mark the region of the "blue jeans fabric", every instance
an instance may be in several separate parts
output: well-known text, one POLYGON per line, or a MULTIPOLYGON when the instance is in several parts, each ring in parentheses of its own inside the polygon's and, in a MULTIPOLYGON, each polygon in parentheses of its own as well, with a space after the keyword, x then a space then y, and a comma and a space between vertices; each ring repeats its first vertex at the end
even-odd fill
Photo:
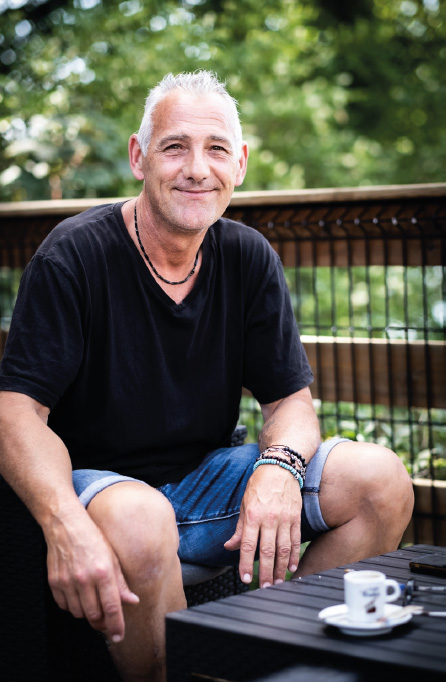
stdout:
MULTIPOLYGON (((209 453, 198 468, 185 477, 182 481, 161 486, 158 490, 168 498, 175 511, 180 539, 179 554, 181 561, 206 565, 236 565, 239 560, 239 552, 230 552, 224 549, 224 544, 234 533, 238 519, 242 498, 255 461, 260 454, 257 444, 249 444, 233 448, 223 448, 209 453)), ((308 464, 305 486, 302 491, 303 503, 301 524, 302 542, 310 540, 329 529, 322 516, 319 503, 319 493, 322 471, 328 455, 334 446, 349 439, 334 438, 323 443, 308 464)), ((73 471, 73 482, 75 490, 85 507, 97 493, 109 486, 124 481, 138 480, 111 472, 84 469, 73 471)))

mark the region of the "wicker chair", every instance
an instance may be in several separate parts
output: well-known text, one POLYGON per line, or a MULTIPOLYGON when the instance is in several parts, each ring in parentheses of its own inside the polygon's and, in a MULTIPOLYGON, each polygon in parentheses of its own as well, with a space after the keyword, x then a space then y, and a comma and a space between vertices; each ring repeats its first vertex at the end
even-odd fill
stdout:
MULTIPOLYGON (((0 583, 0 639, 2 643, 1 678, 10 682, 28 682, 35 680, 41 682, 119 682, 119 677, 111 661, 103 636, 92 629, 86 621, 73 618, 70 614, 59 609, 52 596, 47 580, 46 557, 46 547, 42 531, 25 506, 5 481, 0 476, 0 532, 1 554, 0 583)), ((234 568, 221 568, 200 567, 188 564, 182 567, 187 601, 189 606, 202 603, 240 592, 246 589, 234 568)), ((246 434, 246 427, 238 427, 231 444, 242 444, 246 434)))

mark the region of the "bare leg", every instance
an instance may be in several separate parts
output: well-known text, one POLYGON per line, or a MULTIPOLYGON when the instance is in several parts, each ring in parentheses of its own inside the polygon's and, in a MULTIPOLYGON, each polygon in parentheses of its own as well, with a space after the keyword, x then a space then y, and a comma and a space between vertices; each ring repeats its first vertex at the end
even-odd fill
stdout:
POLYGON ((125 639, 118 644, 110 642, 109 646, 111 654, 123 680, 127 682, 162 682, 166 679, 165 664, 165 629, 164 618, 166 613, 185 608, 186 604, 182 583, 180 562, 177 555, 178 545, 178 535, 173 508, 161 493, 140 483, 122 482, 106 489, 94 497, 88 508, 89 513, 105 535, 117 554, 125 577, 131 590, 140 597, 139 605, 124 605, 125 628, 125 639))
POLYGON ((328 526, 333 529, 312 541, 305 553, 294 577, 315 573, 330 568, 397 549, 404 531, 410 520, 413 508, 413 490, 411 481, 403 464, 393 452, 383 447, 367 443, 343 442, 334 447, 329 456, 323 471, 320 493, 320 504, 323 517, 328 526))

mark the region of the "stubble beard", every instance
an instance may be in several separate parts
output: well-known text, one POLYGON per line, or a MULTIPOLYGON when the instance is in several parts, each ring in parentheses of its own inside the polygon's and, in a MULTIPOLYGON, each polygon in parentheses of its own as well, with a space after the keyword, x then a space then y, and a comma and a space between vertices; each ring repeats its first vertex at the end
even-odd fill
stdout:
POLYGON ((162 210, 158 204, 152 205, 152 211, 154 220, 157 225, 162 225, 167 232, 173 236, 188 236, 195 237, 207 231, 221 216, 224 211, 207 212, 207 216, 203 216, 202 220, 199 219, 187 221, 186 217, 181 214, 181 210, 167 212, 162 210))

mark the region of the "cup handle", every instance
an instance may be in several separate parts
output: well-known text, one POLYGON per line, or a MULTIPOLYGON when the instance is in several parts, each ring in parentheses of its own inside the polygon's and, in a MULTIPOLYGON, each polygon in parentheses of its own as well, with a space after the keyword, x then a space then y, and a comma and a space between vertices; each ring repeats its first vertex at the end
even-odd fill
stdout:
POLYGON ((401 594, 401 589, 399 584, 397 581, 390 579, 386 579, 385 583, 386 585, 386 590, 391 590, 390 592, 386 592, 386 602, 391 602, 396 600, 401 594))

